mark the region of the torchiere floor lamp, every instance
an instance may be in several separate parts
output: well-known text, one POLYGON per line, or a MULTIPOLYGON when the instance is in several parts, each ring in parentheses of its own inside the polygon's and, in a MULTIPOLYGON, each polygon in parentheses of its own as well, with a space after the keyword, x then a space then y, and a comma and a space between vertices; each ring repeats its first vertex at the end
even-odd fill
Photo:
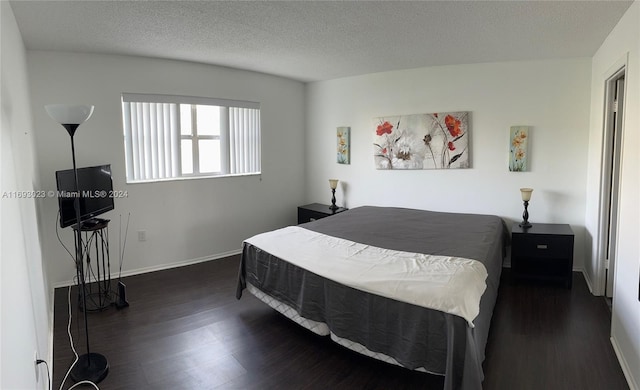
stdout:
POLYGON ((76 254, 75 263, 79 279, 79 285, 81 289, 82 304, 84 316, 86 343, 86 347, 87 353, 79 356, 77 361, 73 367, 70 374, 72 379, 77 382, 84 381, 89 381, 97 383, 103 380, 108 375, 109 365, 106 357, 100 354, 90 352, 86 302, 85 279, 83 260, 80 207, 80 195, 79 191, 77 170, 75 156, 74 135, 77 128, 91 116, 93 112, 94 106, 90 105, 77 105, 54 104, 45 106, 48 115, 64 127, 70 135, 74 177, 74 205, 76 217, 75 236, 75 240, 76 254))

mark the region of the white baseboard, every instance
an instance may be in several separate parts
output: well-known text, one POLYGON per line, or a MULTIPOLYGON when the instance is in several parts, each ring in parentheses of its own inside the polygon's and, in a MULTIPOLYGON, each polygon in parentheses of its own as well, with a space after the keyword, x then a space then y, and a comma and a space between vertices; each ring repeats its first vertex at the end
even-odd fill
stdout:
MULTIPOLYGON (((177 268, 213 260, 217 260, 242 253, 240 248, 236 250, 230 251, 213 255, 192 259, 170 263, 163 264, 147 267, 124 271, 122 272, 121 277, 129 276, 164 270, 169 269, 177 268)), ((53 290, 60 287, 65 287, 77 284, 72 280, 68 280, 57 283, 52 286, 53 290)), ((110 275, 112 280, 116 279, 120 276, 116 271, 110 275)))
POLYGON ((580 271, 582 272, 584 278, 589 290, 592 295, 596 295, 594 292, 593 284, 587 272, 585 272, 585 270, 580 271))
POLYGON ((593 292, 592 284, 586 271, 584 268, 579 268, 577 267, 572 269, 573 272, 580 272, 582 275, 586 283, 590 293, 593 295, 595 295, 593 292))
POLYGON ((629 366, 626 360, 620 350, 617 342, 614 337, 610 337, 610 340, 617 358, 619 362, 630 389, 631 390, 640 390, 640 388, 636 382, 634 377, 632 375, 632 371, 629 366))

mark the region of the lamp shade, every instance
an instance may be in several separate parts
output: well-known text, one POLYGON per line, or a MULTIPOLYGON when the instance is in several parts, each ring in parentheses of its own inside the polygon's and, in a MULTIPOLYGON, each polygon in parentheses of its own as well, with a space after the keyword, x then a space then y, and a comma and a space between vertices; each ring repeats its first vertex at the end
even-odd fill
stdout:
POLYGON ((524 201, 530 201, 532 194, 533 189, 531 188, 520 188, 522 199, 524 201))
POLYGON ((337 183, 338 185, 339 180, 335 179, 329 179, 330 187, 332 189, 336 189, 337 187, 337 183))
POLYGON ((62 125, 79 125, 86 121, 92 114, 94 109, 94 105, 80 105, 58 104, 51 104, 44 107, 50 117, 62 125))

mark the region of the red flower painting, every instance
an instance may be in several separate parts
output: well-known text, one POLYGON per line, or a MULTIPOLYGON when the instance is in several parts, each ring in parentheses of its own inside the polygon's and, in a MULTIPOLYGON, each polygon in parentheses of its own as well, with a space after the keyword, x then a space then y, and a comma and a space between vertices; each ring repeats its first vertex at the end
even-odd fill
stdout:
POLYGON ((421 114, 380 117, 374 119, 375 138, 374 145, 374 158, 377 169, 436 169, 469 168, 470 164, 468 148, 469 144, 468 127, 469 112, 441 112, 439 113, 421 114))

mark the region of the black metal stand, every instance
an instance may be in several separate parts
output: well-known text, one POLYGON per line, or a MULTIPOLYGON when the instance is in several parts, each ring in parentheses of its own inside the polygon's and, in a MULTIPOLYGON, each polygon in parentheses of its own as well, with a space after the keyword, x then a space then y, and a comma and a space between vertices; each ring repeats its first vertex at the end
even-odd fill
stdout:
MULTIPOLYGON (((108 228, 109 220, 103 219, 97 219, 90 222, 83 222, 80 229, 83 234, 81 240, 83 247, 83 259, 85 270, 86 286, 85 284, 86 303, 81 303, 81 309, 90 311, 101 311, 111 306, 113 293, 110 275, 110 258, 108 228)), ((77 229, 77 225, 73 225, 73 230, 77 229)))

